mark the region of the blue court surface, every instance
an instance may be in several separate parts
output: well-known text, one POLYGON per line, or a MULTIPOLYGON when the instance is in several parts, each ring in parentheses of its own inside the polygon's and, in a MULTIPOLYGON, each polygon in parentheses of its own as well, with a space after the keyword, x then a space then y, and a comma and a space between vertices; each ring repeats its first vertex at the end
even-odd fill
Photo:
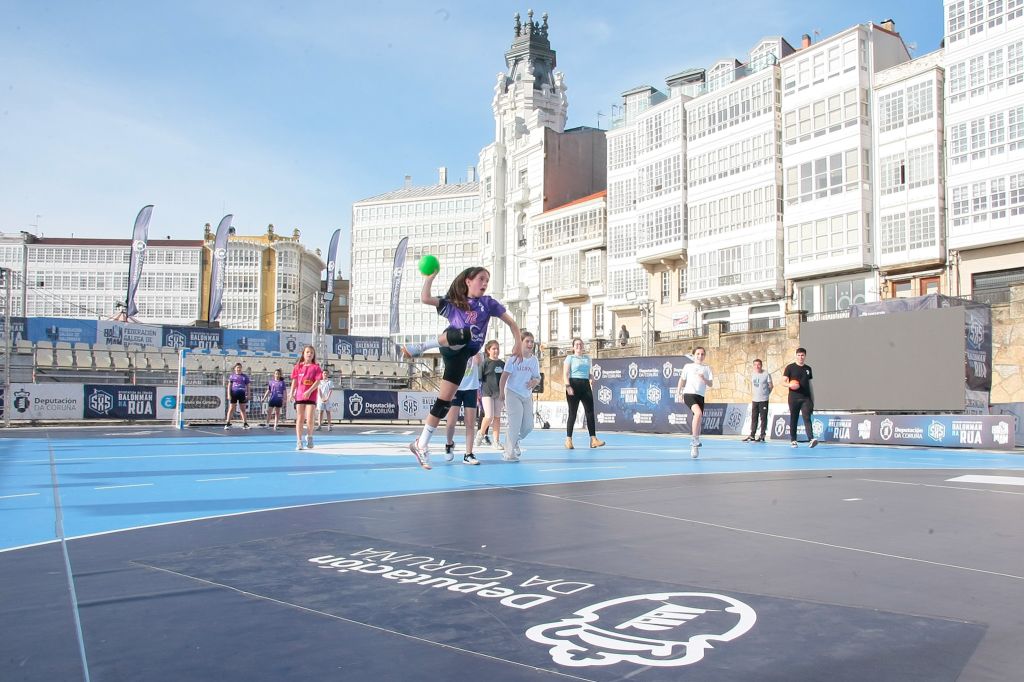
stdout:
POLYGON ((0 680, 71 680, 142 680, 469 679, 510 680, 1024 680, 1024 619, 1024 456, 1014 453, 821 444, 817 449, 706 437, 699 460, 690 459, 688 436, 603 434, 607 447, 564 450, 561 432, 537 430, 523 443, 523 461, 508 464, 489 446, 476 447, 481 466, 462 465, 463 429, 453 463, 444 462, 442 429, 433 437, 432 471, 421 470, 406 447, 419 428, 348 425, 318 433, 315 449, 296 452, 293 431, 105 427, 10 430, 0 443, 0 680))

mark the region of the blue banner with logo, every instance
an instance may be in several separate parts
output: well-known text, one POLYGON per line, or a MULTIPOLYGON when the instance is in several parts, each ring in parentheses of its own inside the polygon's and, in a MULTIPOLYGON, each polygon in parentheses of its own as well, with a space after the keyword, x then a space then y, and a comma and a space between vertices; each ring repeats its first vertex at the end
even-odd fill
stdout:
POLYGON ((343 419, 350 420, 371 420, 375 419, 390 420, 397 419, 399 413, 398 392, 394 391, 345 389, 343 393, 343 419))
POLYGON ((153 386, 128 386, 84 384, 84 418, 89 419, 155 419, 157 389, 153 386))
MULTIPOLYGON (((632 431, 658 433, 689 433, 691 416, 689 409, 681 402, 676 403, 676 388, 683 366, 691 362, 690 358, 683 356, 600 359, 592 362, 592 377, 594 381, 595 415, 599 431, 632 431)), ((707 404, 701 431, 709 434, 722 433, 725 405, 707 404)))
POLYGON ((61 318, 40 317, 27 319, 27 330, 29 340, 35 343, 42 341, 92 344, 96 342, 97 321, 93 320, 61 318))
POLYGON ((393 343, 390 339, 381 337, 348 336, 336 335, 333 337, 332 353, 339 355, 361 355, 369 357, 390 356, 392 353, 393 343))
POLYGON ((178 349, 182 348, 201 349, 223 348, 223 331, 218 328, 179 327, 165 326, 163 330, 163 346, 178 349))
MULTIPOLYGON (((27 327, 27 320, 23 317, 10 317, 11 336, 10 334, 11 343, 15 344, 20 341, 25 340, 31 340, 28 334, 27 327)), ((5 318, 0 315, 0 336, 5 332, 4 326, 5 322, 5 318)))
POLYGON ((279 332, 255 330, 231 329, 222 329, 223 348, 229 350, 238 350, 262 352, 275 352, 280 350, 279 346, 280 336, 279 332))
POLYGON ((326 293, 330 295, 325 298, 325 324, 326 328, 331 328, 331 311, 336 274, 337 254, 341 230, 337 228, 332 235, 327 253, 326 276, 326 293))
MULTIPOLYGON (((1015 448, 1015 417, 1011 415, 854 415, 814 414, 812 418, 813 436, 822 442, 886 445, 897 445, 1009 450, 1015 448)), ((781 413, 773 416, 771 424, 771 439, 789 440, 789 413, 781 413)), ((797 440, 806 440, 802 416, 799 421, 797 440)))
POLYGON ((231 224, 233 216, 229 214, 222 218, 216 232, 212 255, 210 293, 207 320, 212 321, 217 319, 222 309, 223 294, 225 284, 227 257, 231 224))
POLYGON ((128 281, 128 287, 126 297, 126 317, 132 317, 139 312, 135 299, 139 284, 141 280, 142 272, 148 241, 148 229, 154 205, 147 205, 142 208, 137 216, 134 226, 130 254, 128 281))

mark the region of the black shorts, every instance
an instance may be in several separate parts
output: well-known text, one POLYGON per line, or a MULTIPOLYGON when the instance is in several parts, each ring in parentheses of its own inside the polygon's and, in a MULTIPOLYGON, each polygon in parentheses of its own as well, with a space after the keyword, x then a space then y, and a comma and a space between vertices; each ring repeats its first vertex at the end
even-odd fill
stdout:
POLYGON ((442 346, 439 350, 444 362, 443 375, 442 379, 458 386, 464 378, 467 365, 479 349, 471 345, 467 345, 457 350, 453 350, 447 347, 442 346))
POLYGON ((268 401, 268 408, 279 408, 283 406, 283 399, 279 398, 276 399, 272 398, 268 401))
POLYGON ((471 390, 457 390, 453 397, 452 404, 453 407, 463 407, 466 409, 477 409, 477 390, 473 389, 471 390))
POLYGON ((705 400, 704 396, 698 394, 684 393, 683 396, 684 403, 691 409, 696 404, 703 412, 705 400))
POLYGON ((297 405, 308 405, 315 406, 317 401, 313 400, 298 400, 294 402, 297 405))
POLYGON ((247 403, 247 396, 245 392, 232 392, 230 395, 230 403, 233 404, 243 404, 243 405, 247 403))

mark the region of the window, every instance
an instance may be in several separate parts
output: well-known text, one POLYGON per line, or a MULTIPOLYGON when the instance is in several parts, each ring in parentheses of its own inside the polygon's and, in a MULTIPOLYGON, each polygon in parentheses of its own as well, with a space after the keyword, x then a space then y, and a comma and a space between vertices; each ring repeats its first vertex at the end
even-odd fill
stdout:
POLYGON ((558 310, 549 310, 549 330, 548 341, 556 341, 558 338, 558 310))
POLYGON ((663 271, 661 274, 661 304, 669 304, 671 300, 671 271, 663 271))
POLYGON ((605 323, 604 304, 595 304, 593 308, 593 321, 594 337, 603 337, 605 333, 605 323))
POLYGON ((883 95, 879 98, 879 126, 881 131, 885 131, 904 126, 904 94, 903 90, 883 95))
POLYGON ((906 245, 906 217, 904 213, 898 213, 881 217, 880 234, 881 242, 880 247, 883 254, 905 251, 906 245))
POLYGON ((906 107, 907 124, 912 124, 923 120, 927 120, 932 118, 934 114, 934 91, 932 82, 926 82, 908 87, 906 93, 906 107))

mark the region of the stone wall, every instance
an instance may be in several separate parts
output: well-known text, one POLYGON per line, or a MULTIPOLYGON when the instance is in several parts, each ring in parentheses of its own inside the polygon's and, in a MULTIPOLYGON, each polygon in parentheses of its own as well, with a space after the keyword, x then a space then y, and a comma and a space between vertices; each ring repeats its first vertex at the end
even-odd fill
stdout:
MULTIPOLYGON (((771 372, 777 385, 785 365, 793 360, 795 350, 798 346, 800 325, 806 316, 801 312, 787 313, 786 326, 780 329, 730 333, 722 333, 723 323, 710 323, 708 335, 679 340, 655 342, 654 355, 680 355, 688 353, 700 345, 707 350, 707 360, 715 372, 715 388, 708 394, 712 402, 747 402, 751 398, 748 379, 754 358, 762 359, 766 371, 771 372)), ((1010 304, 992 305, 993 331, 993 371, 991 400, 992 404, 1024 402, 1024 284, 1012 287, 1010 304)), ((546 372, 545 391, 540 399, 549 400, 564 399, 564 389, 561 379, 561 368, 565 355, 554 356, 545 352, 541 358, 542 370, 546 372)), ((600 358, 636 356, 637 349, 610 347, 596 352, 588 348, 591 355, 600 358)), ((772 393, 772 402, 785 402, 787 393, 778 389, 772 393)), ((809 349, 808 364, 814 365, 813 349, 809 349)))

